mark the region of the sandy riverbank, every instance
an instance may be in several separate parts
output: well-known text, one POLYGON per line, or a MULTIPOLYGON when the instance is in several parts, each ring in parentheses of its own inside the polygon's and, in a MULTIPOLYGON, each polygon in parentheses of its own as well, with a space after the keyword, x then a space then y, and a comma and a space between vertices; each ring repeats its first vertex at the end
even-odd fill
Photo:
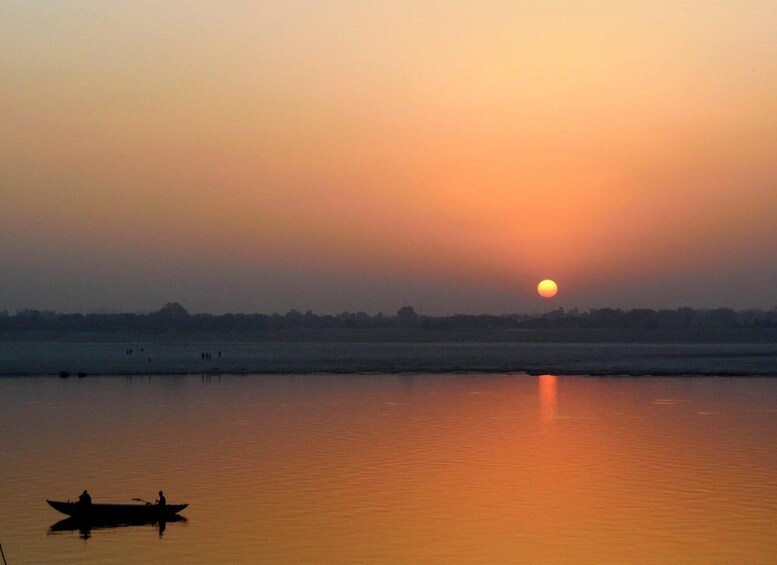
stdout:
POLYGON ((754 375, 777 376, 777 344, 557 343, 373 343, 312 342, 237 343, 220 341, 197 341, 169 343, 150 342, 116 343, 46 341, 27 342, 0 342, 0 376, 58 374, 64 370, 73 375, 82 372, 90 375, 187 374, 212 373, 235 374, 271 373, 314 373, 409 372, 428 373, 451 372, 516 372, 536 374, 647 375, 754 375))

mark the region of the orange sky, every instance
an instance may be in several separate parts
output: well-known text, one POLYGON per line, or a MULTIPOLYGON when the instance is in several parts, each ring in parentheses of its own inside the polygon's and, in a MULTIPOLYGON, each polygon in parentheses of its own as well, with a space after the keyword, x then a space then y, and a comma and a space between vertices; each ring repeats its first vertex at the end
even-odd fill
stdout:
POLYGON ((405 303, 430 313, 535 311, 558 306, 674 307, 688 305, 774 308, 777 270, 777 6, 772 1, 534 2, 307 2, 271 2, 66 2, 5 1, 0 7, 0 265, 0 310, 22 308, 148 310, 177 299, 194 311, 356 310, 392 312, 405 303), (562 289, 552 302, 539 302, 535 283, 550 276, 562 289))

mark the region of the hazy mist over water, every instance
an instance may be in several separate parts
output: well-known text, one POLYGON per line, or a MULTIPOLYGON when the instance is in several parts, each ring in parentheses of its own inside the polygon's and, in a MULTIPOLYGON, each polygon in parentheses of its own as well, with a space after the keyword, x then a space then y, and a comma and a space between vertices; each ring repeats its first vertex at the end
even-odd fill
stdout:
POLYGON ((183 341, 179 343, 137 342, 130 349, 124 343, 66 342, 0 342, 0 375, 56 375, 65 370, 73 379, 80 373, 88 375, 211 374, 290 373, 328 372, 332 373, 397 372, 433 373, 451 371, 474 372, 512 372, 540 374, 548 372, 605 375, 777 375, 777 343, 686 344, 668 343, 489 343, 468 342, 454 343, 348 343, 307 341, 303 342, 253 342, 183 341))
POLYGON ((0 540, 10 563, 294 563, 434 562, 466 563, 772 563, 776 553, 777 379, 669 378, 611 379, 545 376, 440 374, 436 375, 311 375, 190 377, 0 378, 0 540), (153 525, 78 531, 48 531, 62 516, 46 505, 45 499, 74 499, 86 487, 96 502, 129 502, 130 497, 152 498, 162 488, 170 502, 189 502, 185 522, 169 523, 162 533, 153 525))

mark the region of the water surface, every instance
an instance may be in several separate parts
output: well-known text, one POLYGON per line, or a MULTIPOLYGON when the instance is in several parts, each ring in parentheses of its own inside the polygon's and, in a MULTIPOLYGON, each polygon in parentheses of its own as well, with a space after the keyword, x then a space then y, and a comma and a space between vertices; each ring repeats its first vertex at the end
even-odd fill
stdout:
POLYGON ((68 378, 0 378, 0 538, 9 563, 248 563, 252 562, 649 563, 774 563, 777 553, 777 379, 760 378, 615 378, 441 374, 433 375, 315 375, 100 377, 68 378), (49 530, 61 517, 44 500, 74 498, 87 487, 95 502, 150 498, 163 488, 169 502, 189 502, 188 521, 168 524, 163 532, 151 525, 77 532, 49 530))

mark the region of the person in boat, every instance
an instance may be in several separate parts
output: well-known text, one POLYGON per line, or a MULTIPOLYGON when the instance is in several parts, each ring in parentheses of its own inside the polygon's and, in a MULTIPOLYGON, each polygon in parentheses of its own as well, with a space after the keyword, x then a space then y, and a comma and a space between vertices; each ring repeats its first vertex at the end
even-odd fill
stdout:
POLYGON ((81 495, 79 497, 79 504, 83 507, 87 507, 91 506, 92 501, 91 497, 87 491, 86 488, 81 495))
POLYGON ((156 502, 157 505, 161 506, 165 506, 166 504, 166 499, 164 496, 163 491, 159 490, 159 498, 156 502))

